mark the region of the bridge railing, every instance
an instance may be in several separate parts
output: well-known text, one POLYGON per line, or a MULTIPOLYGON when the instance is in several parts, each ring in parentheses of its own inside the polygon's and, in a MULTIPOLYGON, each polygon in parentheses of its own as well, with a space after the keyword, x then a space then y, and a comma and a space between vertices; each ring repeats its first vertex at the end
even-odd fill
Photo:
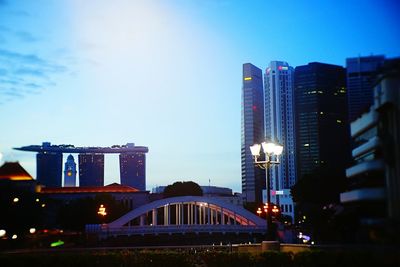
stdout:
POLYGON ((160 234, 167 233, 171 234, 178 233, 266 233, 266 226, 223 225, 170 225, 166 226, 162 225, 150 226, 128 226, 113 228, 109 227, 106 225, 86 225, 86 233, 100 233, 110 235, 119 235, 142 234, 160 234))

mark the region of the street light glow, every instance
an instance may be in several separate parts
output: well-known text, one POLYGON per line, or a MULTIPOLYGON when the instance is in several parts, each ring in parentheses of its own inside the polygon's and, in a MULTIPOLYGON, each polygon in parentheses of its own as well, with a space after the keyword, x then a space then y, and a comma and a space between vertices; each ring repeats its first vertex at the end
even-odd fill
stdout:
POLYGON ((0 237, 2 237, 6 235, 6 230, 2 229, 0 229, 0 237))
POLYGON ((274 152, 275 144, 271 142, 265 143, 267 142, 263 142, 262 145, 264 153, 268 154, 272 154, 274 152))
POLYGON ((36 232, 36 229, 34 228, 30 228, 29 231, 32 235, 33 234, 36 232))
POLYGON ((282 145, 278 145, 278 144, 274 146, 273 150, 273 154, 277 155, 278 156, 282 154, 283 150, 283 146, 282 145))
POLYGON ((255 144, 252 146, 250 146, 250 149, 253 156, 258 156, 260 155, 261 145, 259 144, 255 144))
POLYGON ((15 197, 13 200, 14 204, 15 203, 19 201, 19 198, 15 197))
POLYGON ((106 209, 103 204, 101 204, 97 213, 100 215, 104 216, 107 215, 106 209))

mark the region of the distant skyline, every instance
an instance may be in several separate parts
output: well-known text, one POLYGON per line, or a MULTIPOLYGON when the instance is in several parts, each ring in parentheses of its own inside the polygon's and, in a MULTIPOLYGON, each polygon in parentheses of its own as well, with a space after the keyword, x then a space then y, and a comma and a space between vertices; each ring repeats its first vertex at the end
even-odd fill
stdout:
MULTIPOLYGON (((231 187, 235 191, 241 191, 240 121, 242 64, 249 62, 264 70, 270 61, 282 59, 294 67, 312 62, 321 62, 344 66, 347 57, 383 55, 389 58, 400 56, 400 4, 396 0, 302 1, 214 1, 210 0, 140 1, 71 0, 65 1, 38 0, 34 1, 0 0, 0 163, 17 160, 36 178, 35 153, 13 151, 12 148, 49 141, 55 144, 73 144, 77 146, 108 146, 133 142, 139 146, 148 146, 147 163, 147 189, 179 180, 192 180, 202 185, 211 185, 231 187)), ((118 156, 105 156, 105 184, 119 182, 118 156)))

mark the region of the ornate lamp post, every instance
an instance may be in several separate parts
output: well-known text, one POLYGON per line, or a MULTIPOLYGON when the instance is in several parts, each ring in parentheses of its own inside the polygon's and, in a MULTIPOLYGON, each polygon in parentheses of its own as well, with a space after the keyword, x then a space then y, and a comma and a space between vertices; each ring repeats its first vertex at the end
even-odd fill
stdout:
POLYGON ((266 205, 267 227, 267 240, 270 241, 275 239, 275 234, 272 229, 272 210, 270 190, 270 184, 268 172, 270 166, 275 165, 280 163, 279 158, 283 151, 283 146, 272 142, 264 142, 261 144, 255 144, 252 146, 250 148, 252 155, 253 155, 255 164, 259 167, 266 170, 266 185, 267 201, 266 205), (265 160, 259 160, 261 150, 261 146, 263 148, 263 152, 265 155, 265 160))

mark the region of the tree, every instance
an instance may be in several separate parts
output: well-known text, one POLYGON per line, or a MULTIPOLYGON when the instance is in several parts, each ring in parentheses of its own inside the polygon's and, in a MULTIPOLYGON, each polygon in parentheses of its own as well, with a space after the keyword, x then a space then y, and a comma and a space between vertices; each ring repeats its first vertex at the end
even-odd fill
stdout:
POLYGON ((300 229, 312 235, 312 238, 318 242, 322 242, 337 241, 338 235, 337 229, 340 228, 335 217, 340 207, 340 193, 344 191, 346 186, 346 178, 344 173, 339 173, 328 169, 320 168, 313 172, 305 175, 292 187, 291 192, 293 199, 296 204, 297 218, 295 221, 299 223, 300 229))
POLYGON ((201 188, 197 183, 191 181, 185 182, 186 181, 182 182, 176 182, 171 185, 169 185, 165 188, 164 193, 164 198, 174 197, 179 196, 202 196, 203 192, 201 188))
POLYGON ((129 208, 123 204, 115 200, 111 195, 107 194, 100 194, 93 198, 85 198, 77 199, 63 205, 60 209, 58 215, 58 221, 59 225, 65 229, 79 231, 83 231, 86 224, 94 224, 107 223, 117 219, 129 211, 129 208), (107 215, 103 216, 98 214, 99 209, 100 205, 104 205, 106 209, 107 215))

